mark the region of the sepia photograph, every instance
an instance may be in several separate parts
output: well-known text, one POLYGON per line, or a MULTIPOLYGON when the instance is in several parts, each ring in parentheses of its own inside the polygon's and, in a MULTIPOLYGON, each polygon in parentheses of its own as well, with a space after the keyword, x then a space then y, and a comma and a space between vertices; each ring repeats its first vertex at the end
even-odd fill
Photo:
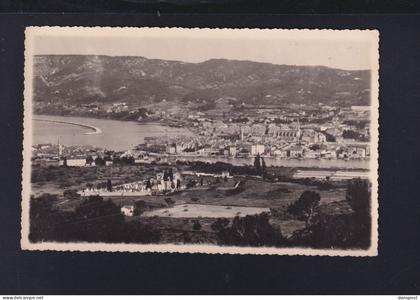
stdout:
POLYGON ((27 27, 25 33, 24 139, 23 146, 21 248, 27 250, 159 252, 355 256, 377 256, 378 238, 378 109, 379 32, 375 30, 313 30, 198 28, 58 27, 27 27))

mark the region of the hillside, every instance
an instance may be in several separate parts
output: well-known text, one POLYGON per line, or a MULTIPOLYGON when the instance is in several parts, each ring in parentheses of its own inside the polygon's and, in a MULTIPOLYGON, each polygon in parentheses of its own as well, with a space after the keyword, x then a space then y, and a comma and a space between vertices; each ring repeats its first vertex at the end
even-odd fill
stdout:
POLYGON ((164 100, 177 102, 212 101, 225 97, 234 102, 254 104, 268 104, 301 103, 309 104, 321 102, 343 106, 369 104, 369 87, 370 75, 369 71, 347 71, 323 67, 277 65, 257 62, 214 59, 199 63, 190 63, 133 57, 87 56, 81 55, 39 55, 34 58, 34 102, 69 103, 87 103, 96 101, 105 103, 124 102, 139 105, 144 105, 164 100))

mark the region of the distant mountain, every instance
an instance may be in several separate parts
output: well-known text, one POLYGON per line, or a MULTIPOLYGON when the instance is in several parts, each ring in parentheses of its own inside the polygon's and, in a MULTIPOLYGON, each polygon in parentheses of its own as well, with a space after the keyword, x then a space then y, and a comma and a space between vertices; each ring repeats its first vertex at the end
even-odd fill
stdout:
POLYGON ((355 105, 369 105, 370 74, 368 70, 348 71, 318 66, 295 66, 221 59, 213 59, 200 63, 189 63, 137 57, 118 57, 87 55, 39 55, 34 57, 34 101, 39 102, 85 103, 96 102, 110 103, 115 102, 124 102, 141 105, 159 102, 163 100, 180 102, 203 101, 212 102, 224 97, 233 102, 255 104, 259 103, 271 105, 289 103, 303 103, 308 104, 321 102, 327 104, 334 104, 342 106, 355 105))

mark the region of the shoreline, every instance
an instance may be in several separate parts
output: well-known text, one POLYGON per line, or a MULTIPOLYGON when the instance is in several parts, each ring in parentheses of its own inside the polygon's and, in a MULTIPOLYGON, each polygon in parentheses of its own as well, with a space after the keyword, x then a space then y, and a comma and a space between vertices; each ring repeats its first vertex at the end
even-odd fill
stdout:
POLYGON ((101 134, 102 132, 102 130, 100 128, 90 125, 79 123, 67 121, 53 120, 49 119, 33 118, 31 119, 34 121, 49 122, 54 123, 67 124, 89 129, 94 131, 93 132, 89 132, 83 133, 87 135, 97 134, 101 134))

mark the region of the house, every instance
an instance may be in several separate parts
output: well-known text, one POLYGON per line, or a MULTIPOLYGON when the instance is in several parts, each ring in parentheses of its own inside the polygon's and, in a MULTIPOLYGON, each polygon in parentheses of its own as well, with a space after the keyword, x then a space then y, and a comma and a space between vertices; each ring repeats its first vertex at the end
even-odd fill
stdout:
POLYGON ((125 205, 121 207, 121 213, 125 216, 134 216, 134 205, 125 205))
POLYGON ((348 152, 350 157, 353 158, 365 158, 366 156, 366 148, 362 147, 354 146, 352 146, 348 148, 348 152))

